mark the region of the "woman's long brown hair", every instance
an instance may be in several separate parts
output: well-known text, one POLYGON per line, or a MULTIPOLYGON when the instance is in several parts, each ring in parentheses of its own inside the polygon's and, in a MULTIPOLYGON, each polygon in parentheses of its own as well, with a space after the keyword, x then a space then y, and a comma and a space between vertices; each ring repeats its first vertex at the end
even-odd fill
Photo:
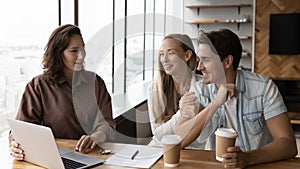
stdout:
MULTIPOLYGON (((155 118, 155 122, 160 123, 162 123, 168 121, 175 113, 178 109, 178 104, 177 106, 178 100, 177 93, 175 89, 175 86, 174 81, 171 75, 166 74, 164 70, 163 66, 160 61, 160 56, 158 56, 158 69, 159 67, 157 80, 153 83, 152 94, 152 110, 155 118)), ((163 40, 170 38, 173 39, 177 40, 180 44, 180 45, 185 52, 189 50, 192 51, 192 55, 191 59, 187 62, 187 66, 189 67, 190 71, 193 71, 196 65, 196 55, 194 49, 193 44, 189 36, 188 36, 184 34, 171 34, 166 36, 165 36, 163 40)))
POLYGON ((59 27, 54 30, 50 36, 47 44, 46 45, 44 49, 45 51, 42 62, 43 70, 43 74, 45 79, 50 82, 55 83, 57 79, 61 76, 63 76, 63 72, 64 64, 62 58, 63 53, 66 48, 67 48, 72 35, 78 35, 82 36, 80 30, 77 26, 69 24, 67 24, 59 27))

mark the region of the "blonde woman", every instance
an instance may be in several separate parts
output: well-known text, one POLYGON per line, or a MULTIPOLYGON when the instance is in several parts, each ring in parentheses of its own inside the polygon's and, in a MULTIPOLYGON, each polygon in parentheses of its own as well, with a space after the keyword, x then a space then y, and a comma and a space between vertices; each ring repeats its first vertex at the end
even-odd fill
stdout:
POLYGON ((151 127, 153 138, 149 145, 160 145, 160 141, 163 135, 170 134, 174 134, 173 130, 178 123, 183 119, 180 118, 189 118, 194 116, 200 109, 200 105, 197 101, 196 96, 192 98, 188 109, 183 107, 180 108, 181 112, 178 112, 180 106, 179 105, 180 98, 188 91, 193 91, 194 85, 201 77, 193 73, 196 65, 196 56, 192 42, 189 36, 182 34, 171 34, 164 37, 158 56, 158 72, 157 77, 149 87, 148 90, 148 108, 151 127), (185 115, 181 116, 180 117, 180 113, 185 115))

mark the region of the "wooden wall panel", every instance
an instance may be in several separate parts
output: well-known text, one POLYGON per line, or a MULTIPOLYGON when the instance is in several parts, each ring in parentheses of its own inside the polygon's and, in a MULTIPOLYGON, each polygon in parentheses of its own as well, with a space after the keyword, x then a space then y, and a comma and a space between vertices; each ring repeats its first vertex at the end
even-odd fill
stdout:
POLYGON ((300 13, 300 0, 256 0, 256 15, 255 28, 256 32, 255 33, 255 46, 254 69, 255 72, 274 79, 300 79, 300 55, 269 55, 269 32, 270 14, 283 13, 300 13))

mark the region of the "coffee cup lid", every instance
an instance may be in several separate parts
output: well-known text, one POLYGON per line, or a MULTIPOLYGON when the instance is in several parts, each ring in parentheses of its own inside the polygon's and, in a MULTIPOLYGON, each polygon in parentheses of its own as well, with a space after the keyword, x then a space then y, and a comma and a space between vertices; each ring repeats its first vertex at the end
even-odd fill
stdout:
POLYGON ((176 135, 166 135, 162 137, 161 142, 164 144, 179 144, 182 140, 180 136, 176 135))
POLYGON ((237 137, 237 133, 234 129, 230 128, 218 128, 216 132, 215 133, 216 135, 229 138, 233 138, 237 137))

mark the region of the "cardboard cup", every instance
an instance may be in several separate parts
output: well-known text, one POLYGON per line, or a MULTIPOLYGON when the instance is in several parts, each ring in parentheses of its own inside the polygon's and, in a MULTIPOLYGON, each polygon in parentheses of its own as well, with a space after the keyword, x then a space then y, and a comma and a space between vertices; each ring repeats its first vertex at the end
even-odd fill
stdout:
POLYGON ((223 161, 222 155, 226 153, 227 153, 228 146, 229 147, 233 147, 235 145, 235 141, 237 136, 237 134, 235 130, 231 128, 218 128, 216 132, 215 131, 216 137, 216 160, 221 161, 223 161))
POLYGON ((180 161, 181 142, 182 140, 180 136, 176 135, 164 135, 161 141, 163 145, 164 159, 164 166, 169 167, 176 167, 179 165, 180 161))

